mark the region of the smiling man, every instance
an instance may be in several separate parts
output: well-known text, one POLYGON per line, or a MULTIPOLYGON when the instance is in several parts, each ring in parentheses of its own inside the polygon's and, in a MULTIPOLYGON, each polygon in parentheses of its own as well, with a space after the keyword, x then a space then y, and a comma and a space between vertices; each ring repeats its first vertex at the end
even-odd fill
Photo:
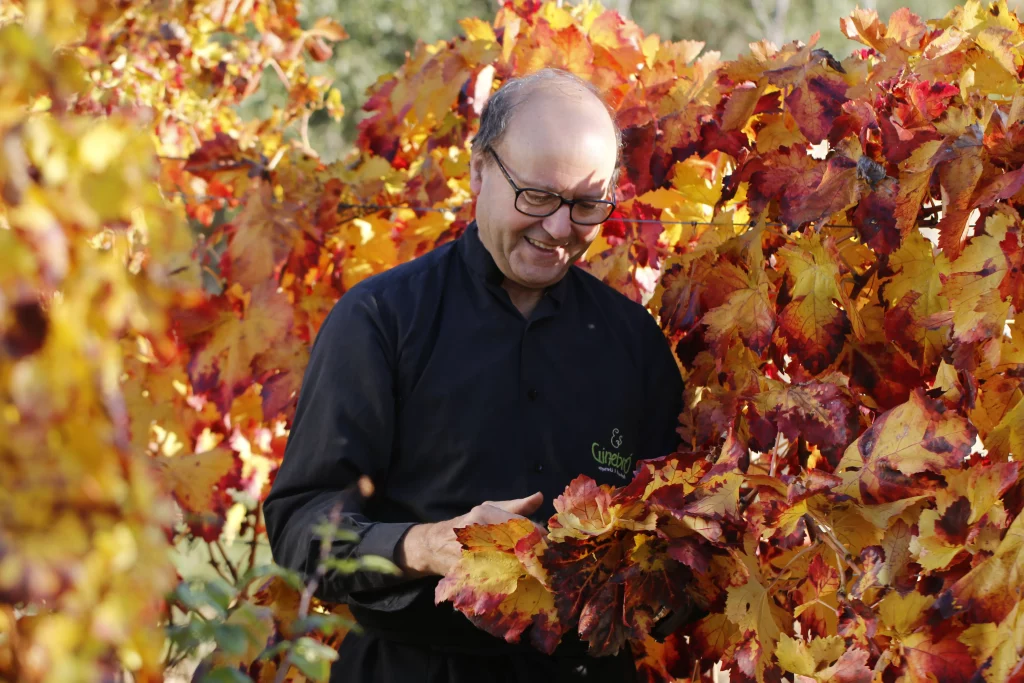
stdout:
POLYGON ((352 682, 466 682, 631 681, 635 672, 629 652, 601 661, 587 657, 585 645, 569 634, 552 657, 481 632, 448 604, 433 605, 434 586, 462 554, 453 529, 523 516, 543 525, 554 511, 552 502, 579 473, 613 486, 627 483, 637 462, 674 451, 683 388, 679 373, 662 333, 645 309, 573 265, 585 252, 612 211, 621 137, 609 110, 590 85, 563 71, 546 70, 504 84, 486 105, 472 149, 471 188, 476 198, 475 220, 457 240, 358 285, 344 295, 328 316, 313 346, 285 456, 263 508, 274 557, 279 564, 312 574, 321 551, 312 529, 340 504, 342 524, 357 540, 336 541, 330 550, 333 557, 384 556, 403 568, 402 576, 328 574, 317 591, 323 601, 347 603, 365 631, 345 638, 330 680, 352 682), (374 482, 374 494, 364 499, 357 484, 363 476, 374 482))

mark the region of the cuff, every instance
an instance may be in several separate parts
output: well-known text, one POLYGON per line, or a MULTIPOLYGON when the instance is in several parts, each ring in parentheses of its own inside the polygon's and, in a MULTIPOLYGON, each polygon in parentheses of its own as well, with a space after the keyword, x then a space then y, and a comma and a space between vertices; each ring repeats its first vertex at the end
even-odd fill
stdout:
POLYGON ((410 527, 416 523, 374 523, 363 535, 356 548, 355 553, 358 556, 376 555, 384 558, 394 563, 399 544, 410 527))
MULTIPOLYGON (((402 576, 377 578, 377 585, 368 590, 351 592, 348 597, 348 604, 378 611, 392 612, 407 608, 425 589, 424 581, 410 581, 402 576)), ((359 556, 376 555, 387 559, 396 564, 396 554, 400 543, 405 534, 415 523, 374 523, 363 535, 354 553, 359 556)))

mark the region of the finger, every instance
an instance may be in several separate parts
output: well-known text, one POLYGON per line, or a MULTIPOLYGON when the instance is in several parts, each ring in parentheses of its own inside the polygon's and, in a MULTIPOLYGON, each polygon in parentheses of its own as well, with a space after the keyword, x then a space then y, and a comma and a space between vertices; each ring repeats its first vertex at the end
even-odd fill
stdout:
POLYGON ((492 503, 492 506, 516 515, 526 516, 538 510, 543 502, 543 494, 539 491, 530 496, 523 498, 492 503))

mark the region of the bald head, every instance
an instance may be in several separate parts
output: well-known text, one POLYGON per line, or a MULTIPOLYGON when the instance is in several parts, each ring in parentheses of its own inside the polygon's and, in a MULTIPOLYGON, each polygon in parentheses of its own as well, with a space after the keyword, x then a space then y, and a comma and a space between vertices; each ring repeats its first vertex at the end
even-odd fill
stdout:
POLYGON ((481 117, 480 127, 472 142, 472 154, 475 159, 487 163, 486 148, 498 145, 512 129, 516 135, 543 119, 555 118, 563 136, 567 131, 566 126, 572 125, 572 130, 579 130, 578 123, 588 123, 587 130, 600 130, 613 137, 617 158, 621 143, 621 133, 614 120, 614 113, 601 98, 598 89, 590 83, 566 71, 551 68, 541 70, 527 76, 506 81, 499 90, 490 97, 481 117))

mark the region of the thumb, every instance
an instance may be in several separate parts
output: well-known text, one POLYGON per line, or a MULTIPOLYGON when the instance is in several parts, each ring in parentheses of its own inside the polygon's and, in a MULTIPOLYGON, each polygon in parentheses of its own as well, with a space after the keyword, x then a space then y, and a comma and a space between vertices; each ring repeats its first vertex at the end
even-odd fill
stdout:
POLYGON ((493 505, 509 513, 526 516, 537 510, 543 502, 543 494, 539 491, 527 497, 512 500, 493 503, 493 505))

